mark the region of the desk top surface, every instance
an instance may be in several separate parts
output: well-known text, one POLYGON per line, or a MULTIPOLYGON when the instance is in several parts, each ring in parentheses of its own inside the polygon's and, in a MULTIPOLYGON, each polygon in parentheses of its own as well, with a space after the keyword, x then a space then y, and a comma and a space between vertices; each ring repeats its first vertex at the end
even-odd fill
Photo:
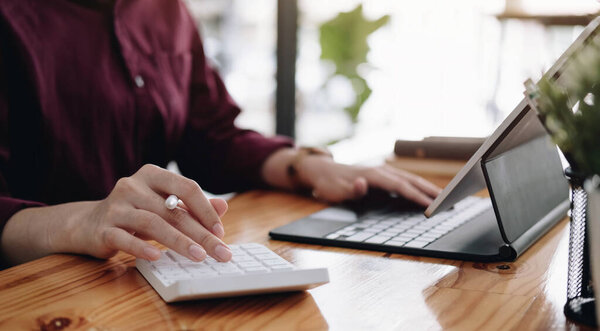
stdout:
MULTIPOLYGON (((275 241, 268 238, 268 230, 307 215, 327 206, 313 200, 284 193, 253 191, 234 197, 230 202, 230 209, 224 219, 227 243, 260 242, 293 263, 303 267, 329 267, 330 283, 305 292, 275 294, 166 304, 135 269, 133 257, 122 253, 107 261, 72 255, 53 255, 0 272, 0 329, 26 329, 59 330, 73 328, 122 330, 145 329, 179 330, 214 329, 310 329, 362 330, 419 329, 495 330, 506 329, 584 329, 566 320, 562 310, 566 299, 568 239, 568 221, 564 219, 514 263, 477 263, 275 241)), ((429 177, 441 185, 449 178, 429 177)))

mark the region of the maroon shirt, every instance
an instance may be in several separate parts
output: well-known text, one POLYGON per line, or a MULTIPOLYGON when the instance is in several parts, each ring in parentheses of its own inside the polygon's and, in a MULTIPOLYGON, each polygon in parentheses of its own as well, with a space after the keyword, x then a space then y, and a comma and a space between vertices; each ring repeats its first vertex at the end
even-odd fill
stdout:
POLYGON ((291 145, 291 140, 282 137, 266 138, 253 131, 238 129, 233 122, 240 111, 228 94, 218 74, 208 65, 195 24, 180 0, 161 0, 71 1, 65 0, 0 0, 0 231, 5 221, 20 209, 38 205, 105 198, 119 178, 131 175, 147 162, 164 166, 171 160, 176 160, 183 174, 198 181, 203 188, 216 193, 248 189, 262 184, 260 169, 263 162, 276 149, 291 145))

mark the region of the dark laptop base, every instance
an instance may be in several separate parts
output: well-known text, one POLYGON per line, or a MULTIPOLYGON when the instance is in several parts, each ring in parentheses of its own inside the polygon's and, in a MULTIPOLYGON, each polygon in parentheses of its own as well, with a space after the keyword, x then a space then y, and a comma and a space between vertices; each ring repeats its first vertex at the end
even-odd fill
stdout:
MULTIPOLYGON (((366 214, 364 210, 358 211, 354 208, 337 206, 325 209, 355 214, 357 219, 341 221, 317 217, 319 212, 272 230, 268 233, 273 239, 303 243, 387 252, 393 253, 481 262, 514 261, 544 234, 565 217, 566 213, 569 208, 569 201, 567 200, 555 207, 544 217, 527 231, 518 239, 510 243, 506 243, 501 234, 493 209, 489 209, 465 223, 423 248, 415 248, 392 246, 362 242, 355 242, 340 240, 333 240, 324 238, 329 234, 361 220, 366 214)), ((373 212, 367 210, 369 216, 382 212, 389 214, 389 209, 373 209, 373 212)), ((402 214, 400 210, 394 214, 402 214)))
MULTIPOLYGON (((505 244, 500 234, 493 210, 491 209, 476 218, 460 226, 422 249, 414 248, 391 246, 361 242, 354 242, 339 240, 332 240, 325 238, 326 235, 351 224, 350 222, 320 219, 309 216, 270 231, 269 235, 274 239, 304 243, 360 249, 395 253, 461 260, 489 262, 498 261, 508 261, 516 259, 516 254, 512 254, 512 250, 501 249, 505 244)), ((353 210, 347 207, 348 212, 353 210)))

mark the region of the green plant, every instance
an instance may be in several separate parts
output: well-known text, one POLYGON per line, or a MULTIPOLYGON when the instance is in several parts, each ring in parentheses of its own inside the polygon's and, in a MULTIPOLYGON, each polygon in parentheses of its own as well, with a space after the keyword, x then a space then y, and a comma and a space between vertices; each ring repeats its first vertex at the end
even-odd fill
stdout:
POLYGON ((369 87, 365 79, 358 74, 357 67, 361 64, 367 62, 367 56, 369 49, 367 41, 367 37, 389 21, 389 16, 386 15, 376 20, 372 21, 366 20, 363 15, 362 9, 362 5, 358 5, 353 11, 340 13, 333 19, 322 24, 320 28, 321 59, 333 61, 336 69, 334 75, 341 75, 349 79, 356 95, 355 103, 344 109, 349 115, 353 122, 357 121, 359 112, 362 105, 370 95, 372 91, 369 87))
POLYGON ((586 175, 595 174, 600 174, 600 43, 596 37, 579 51, 573 54, 569 64, 561 74, 558 80, 545 76, 538 84, 537 107, 547 128, 555 142, 564 154, 573 169, 586 175))

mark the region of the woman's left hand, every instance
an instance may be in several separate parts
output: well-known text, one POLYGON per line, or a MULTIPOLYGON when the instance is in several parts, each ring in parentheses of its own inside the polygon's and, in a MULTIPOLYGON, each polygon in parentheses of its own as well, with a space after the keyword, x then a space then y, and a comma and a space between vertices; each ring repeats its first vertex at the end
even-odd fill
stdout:
POLYGON ((320 156, 306 156, 298 166, 298 175, 300 180, 312 188, 313 196, 324 201, 333 202, 359 198, 367 194, 369 187, 376 187, 402 196, 423 206, 428 206, 441 191, 439 187, 419 176, 386 164, 372 167, 338 164, 329 158, 320 156))

